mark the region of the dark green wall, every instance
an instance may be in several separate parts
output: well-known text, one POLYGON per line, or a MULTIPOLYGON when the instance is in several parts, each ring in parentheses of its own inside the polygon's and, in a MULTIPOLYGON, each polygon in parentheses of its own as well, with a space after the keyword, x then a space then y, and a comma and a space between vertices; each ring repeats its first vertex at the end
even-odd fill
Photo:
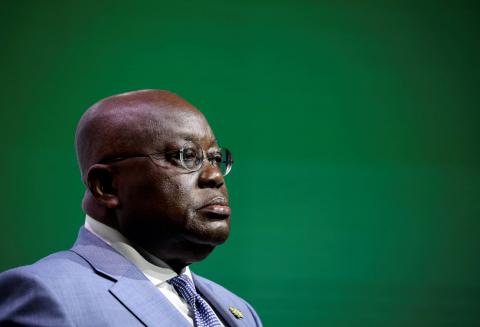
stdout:
POLYGON ((229 241, 193 270, 223 284, 253 303, 267 326, 480 326, 480 175, 479 118, 480 10, 475 1, 423 2, 342 1, 332 4, 316 1, 109 1, 5 1, 0 2, 0 107, 1 171, 0 270, 34 261, 54 251, 70 247, 84 218, 80 206, 83 190, 75 160, 73 143, 75 123, 90 104, 108 95, 141 88, 169 89, 188 99, 207 115, 220 141, 232 149, 236 164, 228 180, 233 210, 233 230, 229 241))

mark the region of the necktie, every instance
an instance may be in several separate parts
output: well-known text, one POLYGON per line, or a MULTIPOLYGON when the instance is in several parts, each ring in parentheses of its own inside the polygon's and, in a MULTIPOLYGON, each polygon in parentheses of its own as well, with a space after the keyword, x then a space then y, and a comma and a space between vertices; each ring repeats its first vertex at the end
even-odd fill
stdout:
POLYGON ((181 297, 186 300, 191 307, 194 314, 194 325, 197 327, 220 327, 222 326, 215 314, 211 308, 208 304, 196 291, 194 285, 192 281, 186 274, 181 274, 173 278, 168 281, 171 285, 173 285, 181 297))

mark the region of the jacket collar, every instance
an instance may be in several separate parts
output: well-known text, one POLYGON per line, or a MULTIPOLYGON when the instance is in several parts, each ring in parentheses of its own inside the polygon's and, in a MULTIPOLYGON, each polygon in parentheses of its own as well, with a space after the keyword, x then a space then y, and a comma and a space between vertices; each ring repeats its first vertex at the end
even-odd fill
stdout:
MULTIPOLYGON (((185 319, 145 276, 139 269, 119 253, 103 241, 83 227, 81 226, 77 240, 71 249, 89 263, 96 273, 115 282, 108 291, 141 321, 148 326, 180 326, 191 327, 185 319)), ((234 317, 225 303, 239 303, 224 294, 217 294, 211 286, 201 277, 192 273, 194 283, 200 294, 211 304, 213 308, 223 319, 227 326, 236 327, 248 326, 245 321, 234 317)), ((250 310, 246 307, 238 307, 246 313, 250 310)))
POLYGON ((81 227, 77 240, 71 250, 79 255, 89 263, 96 273, 110 279, 114 282, 108 291, 141 321, 148 326, 189 326, 188 322, 143 274, 140 270, 124 257, 104 242, 83 227, 81 227))

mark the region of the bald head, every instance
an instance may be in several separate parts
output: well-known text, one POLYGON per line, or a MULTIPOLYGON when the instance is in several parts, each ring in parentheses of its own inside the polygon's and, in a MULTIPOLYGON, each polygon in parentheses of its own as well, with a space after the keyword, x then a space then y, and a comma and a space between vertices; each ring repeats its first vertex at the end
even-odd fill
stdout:
POLYGON ((188 119, 189 115, 193 114, 203 115, 185 100, 173 93, 161 90, 140 90, 111 96, 97 102, 84 113, 77 126, 76 133, 76 150, 82 176, 84 177, 89 167, 94 164, 110 158, 135 154, 140 152, 143 146, 150 144, 162 137, 163 128, 162 121, 188 119))
POLYGON ((215 246, 224 242, 228 238, 230 223, 230 209, 228 205, 228 194, 223 175, 221 165, 231 159, 228 150, 222 152, 205 117, 189 103, 173 93, 157 90, 143 90, 111 96, 100 101, 87 110, 81 118, 76 131, 76 148, 83 181, 87 187, 82 206, 89 216, 117 230, 128 239, 180 271, 186 264, 204 259, 215 246), (194 162, 200 164, 195 167, 188 165, 194 162))

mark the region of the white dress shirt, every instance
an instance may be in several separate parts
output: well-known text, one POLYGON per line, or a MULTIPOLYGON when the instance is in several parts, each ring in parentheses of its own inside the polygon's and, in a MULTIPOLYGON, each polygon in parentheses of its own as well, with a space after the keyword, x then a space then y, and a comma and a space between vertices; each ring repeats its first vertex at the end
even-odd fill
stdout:
MULTIPOLYGON (((182 298, 179 295, 173 286, 166 281, 178 275, 168 264, 139 247, 133 247, 132 243, 127 240, 120 232, 102 223, 87 215, 86 214, 85 228, 105 242, 125 257, 137 267, 156 287, 188 321, 192 326, 194 325, 193 318, 193 313, 189 304, 182 298)), ((191 273, 188 265, 180 272, 192 279, 191 273)))

